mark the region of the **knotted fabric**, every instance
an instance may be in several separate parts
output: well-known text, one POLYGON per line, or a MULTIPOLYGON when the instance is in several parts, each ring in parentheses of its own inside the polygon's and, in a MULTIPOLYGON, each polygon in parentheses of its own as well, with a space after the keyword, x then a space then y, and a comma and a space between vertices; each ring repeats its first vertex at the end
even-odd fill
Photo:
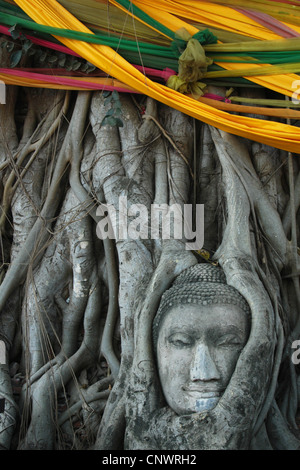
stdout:
POLYGON ((206 56, 202 44, 211 44, 216 42, 217 38, 207 29, 198 33, 192 37, 183 27, 176 33, 176 37, 172 44, 172 50, 179 58, 178 75, 174 75, 169 78, 167 82, 167 86, 181 93, 191 93, 195 98, 203 95, 206 84, 200 81, 206 75, 208 66, 212 64, 214 61, 206 56))

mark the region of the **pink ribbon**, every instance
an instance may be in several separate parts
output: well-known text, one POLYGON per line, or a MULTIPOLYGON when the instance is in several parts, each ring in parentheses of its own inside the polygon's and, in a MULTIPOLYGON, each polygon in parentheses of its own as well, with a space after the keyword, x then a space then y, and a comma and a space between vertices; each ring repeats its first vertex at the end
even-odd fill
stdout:
POLYGON ((220 101, 224 101, 226 103, 231 103, 231 100, 222 96, 210 93, 206 93, 202 96, 205 98, 207 98, 220 101))
POLYGON ((52 75, 35 73, 31 72, 27 72, 20 70, 13 69, 1 68, 0 73, 6 74, 23 78, 25 78, 43 82, 65 86, 70 86, 78 88, 76 89, 102 90, 106 90, 111 91, 116 90, 122 92, 139 93, 132 90, 129 90, 125 88, 102 84, 98 84, 93 82, 85 81, 79 81, 74 78, 62 77, 52 75))
MULTIPOLYGON (((275 33, 282 37, 287 38, 296 37, 300 37, 299 33, 285 25, 278 20, 265 13, 252 11, 242 8, 235 8, 235 10, 247 16, 263 26, 271 30, 275 33)), ((274 0, 272 1, 278 1, 274 0)))
MULTIPOLYGON (((37 45, 59 51, 60 52, 78 57, 81 57, 76 53, 70 49, 64 46, 57 44, 51 42, 46 40, 37 38, 29 35, 25 35, 27 39, 29 39, 33 43, 37 45)), ((160 70, 132 64, 134 67, 146 75, 155 78, 161 78, 166 82, 170 76, 176 74, 174 70, 166 68, 162 71, 160 70)), ((5 34, 11 36, 8 28, 0 24, 0 33, 5 34)))

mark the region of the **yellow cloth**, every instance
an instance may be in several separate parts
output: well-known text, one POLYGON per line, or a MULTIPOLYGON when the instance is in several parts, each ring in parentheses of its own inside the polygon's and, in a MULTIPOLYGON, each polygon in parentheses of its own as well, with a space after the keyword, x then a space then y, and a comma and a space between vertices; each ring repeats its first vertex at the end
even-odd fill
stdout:
MULTIPOLYGON (((229 6, 222 4, 215 4, 212 2, 197 0, 134 0, 131 2, 150 16, 166 26, 173 31, 176 31, 182 27, 184 27, 189 31, 191 35, 195 34, 193 24, 204 24, 211 27, 214 27, 248 36, 253 38, 266 40, 279 38, 277 34, 240 12, 229 6), (174 26, 175 23, 181 23, 181 26, 174 26)), ((283 23, 295 30, 300 32, 300 28, 293 24, 283 23)), ((120 7, 115 0, 110 0, 110 3, 120 7)), ((246 2, 243 6, 247 7, 246 2)))
MULTIPOLYGON (((273 40, 281 38, 278 35, 251 19, 239 12, 227 6, 196 0, 133 0, 134 4, 154 19, 175 32, 184 27, 192 36, 199 31, 196 27, 187 23, 179 18, 185 18, 186 20, 201 23, 210 26, 218 27, 232 32, 239 33, 261 40, 273 40)), ((289 96, 293 94, 295 81, 299 80, 299 76, 295 74, 279 74, 275 76, 270 76, 256 77, 252 75, 244 77, 263 87, 271 89, 276 92, 289 96)), ((216 64, 228 70, 236 71, 242 67, 237 63, 218 63, 216 60, 216 64)), ((246 64, 249 70, 263 67, 265 64, 246 64)), ((110 0, 114 5, 119 6, 114 0, 110 0)), ((289 25, 294 29, 298 31, 297 27, 289 25)))
MULTIPOLYGON (((289 125, 229 114, 200 102, 158 83, 153 82, 147 78, 112 49, 106 46, 99 45, 58 37, 61 42, 100 69, 128 86, 165 104, 206 123, 225 131, 289 151, 298 153, 300 149, 300 129, 289 125)), ((55 0, 14 0, 34 21, 41 24, 91 33, 92 32, 72 15, 55 0)), ((162 2, 152 0, 155 7, 162 2)), ((175 31, 179 30, 183 25, 176 27, 175 31)), ((188 7, 189 2, 183 2, 188 7)))
MULTIPOLYGON (((57 81, 47 81, 47 78, 42 76, 41 79, 14 75, 0 71, 0 80, 8 85, 12 85, 28 87, 57 89, 78 91, 83 90, 95 90, 95 88, 91 86, 91 87, 82 86, 82 82, 94 84, 104 89, 109 87, 118 88, 128 92, 135 92, 135 90, 127 86, 121 82, 111 78, 89 77, 90 78, 81 77, 57 76, 57 81), (72 84, 68 85, 59 83, 63 78, 72 79, 72 84)), ((51 77, 55 78, 55 74, 51 77)))

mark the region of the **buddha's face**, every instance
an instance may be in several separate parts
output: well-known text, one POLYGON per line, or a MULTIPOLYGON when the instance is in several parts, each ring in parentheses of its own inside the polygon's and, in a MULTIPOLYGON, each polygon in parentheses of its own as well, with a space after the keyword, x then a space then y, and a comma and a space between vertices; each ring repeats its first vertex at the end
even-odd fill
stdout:
POLYGON ((246 343, 249 332, 249 319, 243 310, 238 306, 217 304, 206 306, 192 304, 172 308, 165 316, 160 326, 157 345, 157 358, 159 375, 166 402, 179 415, 210 410, 215 407, 226 388, 234 370, 240 353, 246 343))

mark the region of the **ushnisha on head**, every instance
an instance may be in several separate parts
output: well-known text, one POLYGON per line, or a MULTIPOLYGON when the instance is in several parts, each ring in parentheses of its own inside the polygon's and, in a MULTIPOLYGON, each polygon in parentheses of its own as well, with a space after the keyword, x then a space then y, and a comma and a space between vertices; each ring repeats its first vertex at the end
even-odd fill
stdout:
POLYGON ((223 394, 230 380, 240 353, 247 341, 250 327, 250 310, 246 301, 236 289, 226 284, 226 277, 221 268, 208 264, 198 264, 186 270, 178 276, 172 286, 162 297, 153 325, 153 339, 161 385, 167 404, 178 414, 186 414, 206 411, 214 408, 223 394))

